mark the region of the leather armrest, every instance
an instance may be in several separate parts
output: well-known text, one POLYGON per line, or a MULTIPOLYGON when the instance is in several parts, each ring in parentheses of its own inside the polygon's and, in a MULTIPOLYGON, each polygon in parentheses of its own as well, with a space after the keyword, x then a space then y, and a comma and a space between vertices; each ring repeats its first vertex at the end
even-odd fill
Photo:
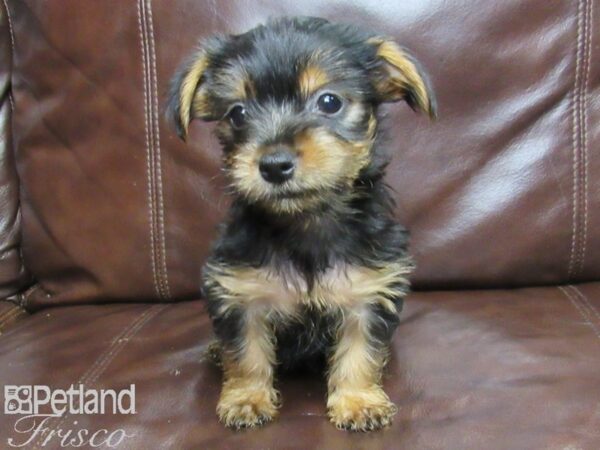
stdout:
MULTIPOLYGON (((11 90, 12 50, 14 39, 11 28, 9 12, 8 13, 3 2, 0 7, 0 299, 16 293, 27 283, 28 277, 21 258, 20 245, 20 230, 19 189, 13 149, 12 130, 12 103, 11 90)), ((0 313, 0 327, 2 316, 0 313)))

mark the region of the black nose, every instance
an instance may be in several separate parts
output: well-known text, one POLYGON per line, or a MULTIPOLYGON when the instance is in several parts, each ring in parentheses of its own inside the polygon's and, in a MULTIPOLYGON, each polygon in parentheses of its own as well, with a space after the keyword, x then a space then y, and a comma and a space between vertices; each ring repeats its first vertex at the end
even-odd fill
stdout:
POLYGON ((292 178, 295 168, 295 157, 288 150, 281 149, 262 156, 259 162, 259 169, 263 179, 270 183, 276 184, 280 184, 292 178))

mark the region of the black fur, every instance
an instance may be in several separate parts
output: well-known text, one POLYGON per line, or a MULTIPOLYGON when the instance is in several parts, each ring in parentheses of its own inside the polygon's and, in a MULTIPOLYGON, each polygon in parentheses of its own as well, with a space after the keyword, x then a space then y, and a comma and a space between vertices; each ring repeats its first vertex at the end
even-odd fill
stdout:
MULTIPOLYGON (((204 41, 203 48, 210 58, 210 64, 198 83, 204 88, 213 113, 206 120, 224 119, 232 101, 231 90, 219 73, 235 64, 240 64, 255 86, 256 96, 246 106, 251 123, 248 129, 219 134, 226 156, 250 138, 265 146, 275 142, 288 142, 300 130, 316 126, 326 127, 341 140, 351 142, 360 140, 366 133, 368 116, 386 99, 379 97, 374 85, 382 69, 382 62, 377 58, 375 46, 367 43, 376 34, 346 25, 332 24, 321 18, 280 19, 237 36, 221 36, 204 41), (350 95, 365 106, 366 116, 359 123, 351 126, 327 117, 314 117, 306 112, 298 88, 298 72, 314 55, 324 55, 320 61, 337 80, 333 85, 337 91, 350 95), (271 127, 272 116, 266 113, 274 105, 288 105, 286 123, 275 130, 271 127)), ((388 158, 378 137, 371 150, 370 161, 350 187, 338 186, 328 193, 327 200, 338 197, 340 201, 323 201, 319 206, 291 214, 281 214, 243 195, 235 196, 226 221, 222 224, 209 261, 210 266, 261 267, 277 267, 279 271, 301 273, 310 288, 329 269, 340 263, 373 268, 408 259, 406 230, 394 220, 392 196, 383 180, 388 158)), ((276 322, 275 327, 279 363, 286 368, 325 356, 331 349, 340 317, 335 311, 327 313, 305 308, 301 321, 276 322)), ((235 308, 224 315, 219 312, 222 300, 215 286, 207 284, 204 288, 216 334, 225 345, 235 347, 245 320, 242 309, 235 308)), ((371 306, 371 338, 385 348, 398 324, 398 316, 378 306, 371 306)), ((179 121, 179 88, 189 65, 173 81, 170 109, 181 134, 183 125, 179 121)), ((399 312, 409 286, 402 284, 394 287, 397 294, 393 299, 399 312)), ((417 109, 414 95, 409 88, 404 96, 408 104, 417 109)), ((435 114, 435 101, 430 91, 430 113, 435 114)))
MULTIPOLYGON (((319 223, 307 228, 302 223, 303 218, 298 216, 283 218, 237 199, 232 206, 229 217, 222 226, 209 262, 219 265, 262 267, 270 264, 280 267, 290 264, 304 275, 310 286, 321 275, 339 261, 368 267, 407 258, 408 232, 393 219, 390 196, 381 178, 361 178, 355 187, 362 195, 351 203, 351 212, 341 214, 324 206, 319 223)), ((331 333, 337 320, 335 315, 323 317, 307 312, 303 323, 288 323, 277 329, 278 354, 280 363, 287 368, 293 367, 295 361, 304 363, 307 356, 318 357, 331 347, 331 333)), ((219 338, 232 343, 241 327, 242 313, 225 319, 213 313, 214 327, 219 338)), ((391 317, 379 308, 373 311, 389 325, 385 329, 375 328, 377 336, 384 342, 388 342, 398 322, 397 316, 391 317)), ((210 295, 211 290, 207 288, 209 312, 217 311, 221 299, 210 295)), ((402 306, 402 299, 409 287, 402 285, 397 287, 398 296, 394 299, 399 312, 402 306)), ((315 212, 311 212, 310 220, 314 220, 315 212)))

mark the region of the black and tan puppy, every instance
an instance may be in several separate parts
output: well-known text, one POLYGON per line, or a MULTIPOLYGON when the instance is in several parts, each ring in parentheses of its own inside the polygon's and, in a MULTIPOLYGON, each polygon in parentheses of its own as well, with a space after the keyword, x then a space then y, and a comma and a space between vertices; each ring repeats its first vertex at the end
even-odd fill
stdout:
POLYGON ((414 109, 435 117, 435 103, 429 85, 419 65, 405 50, 386 37, 316 18, 283 18, 238 35, 220 36, 206 40, 173 81, 170 109, 183 139, 193 118, 219 122, 216 131, 224 150, 224 166, 234 194, 233 204, 204 270, 204 287, 209 311, 222 351, 224 382, 216 413, 225 425, 238 428, 260 426, 276 417, 280 398, 273 382, 276 369, 305 365, 320 358, 327 362, 328 394, 327 405, 329 418, 337 427, 355 430, 373 430, 389 424, 396 409, 380 385, 383 370, 412 267, 407 251, 407 233, 393 218, 393 202, 383 179, 387 159, 379 142, 378 106, 383 102, 404 100, 414 109))

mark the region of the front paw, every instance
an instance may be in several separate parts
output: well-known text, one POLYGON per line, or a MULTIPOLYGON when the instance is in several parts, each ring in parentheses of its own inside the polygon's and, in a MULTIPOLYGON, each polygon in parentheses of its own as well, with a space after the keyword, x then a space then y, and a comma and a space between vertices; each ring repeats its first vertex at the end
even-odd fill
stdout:
POLYGON ((373 386, 375 387, 364 389, 348 389, 338 390, 329 395, 327 406, 329 419, 339 429, 343 429, 355 431, 370 431, 379 429, 388 426, 392 421, 393 417, 397 411, 397 407, 389 400, 389 398, 380 386, 373 386))
POLYGON ((273 420, 277 416, 278 398, 278 392, 272 388, 251 386, 231 387, 224 386, 217 408, 217 414, 220 420, 225 426, 237 429, 258 427, 273 420))

